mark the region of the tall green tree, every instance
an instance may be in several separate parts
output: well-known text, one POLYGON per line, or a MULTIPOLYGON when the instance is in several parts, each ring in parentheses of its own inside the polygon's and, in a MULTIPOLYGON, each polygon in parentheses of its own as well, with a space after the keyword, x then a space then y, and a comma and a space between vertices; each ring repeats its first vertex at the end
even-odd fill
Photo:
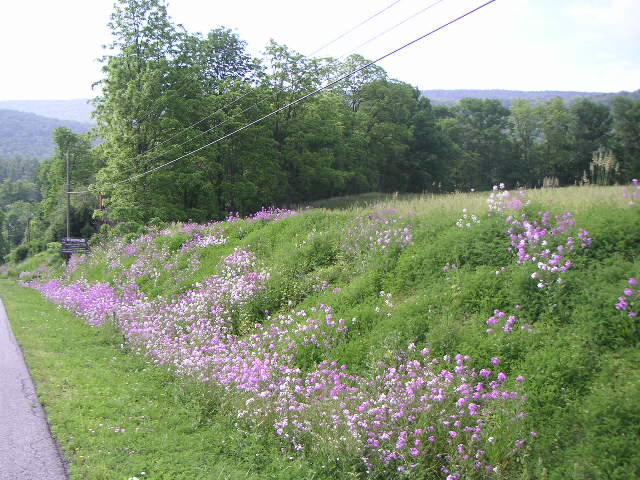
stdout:
POLYGON ((214 29, 206 35, 188 33, 175 27, 168 16, 165 2, 161 0, 121 0, 116 4, 110 25, 114 39, 110 54, 104 58, 102 93, 96 100, 96 118, 101 126, 104 141, 97 150, 108 163, 98 176, 100 186, 110 197, 109 211, 117 219, 142 220, 157 217, 167 220, 201 220, 221 215, 225 209, 234 207, 223 192, 234 181, 235 172, 242 171, 234 160, 234 142, 204 148, 193 155, 189 153, 229 133, 247 120, 242 111, 255 99, 248 95, 259 72, 258 64, 245 52, 246 45, 236 34, 225 28, 214 29), (144 173, 185 155, 188 157, 148 174, 144 173))
POLYGON ((367 121, 368 145, 367 160, 372 169, 378 173, 378 181, 377 190, 385 192, 406 191, 409 184, 409 178, 413 174, 410 162, 410 145, 413 139, 413 122, 418 106, 419 93, 406 83, 383 80, 378 80, 364 86, 361 95, 362 99, 357 114, 366 115, 367 121))
POLYGON ((574 159, 572 163, 575 169, 586 173, 590 171, 590 164, 596 151, 609 148, 612 125, 612 119, 609 107, 605 105, 596 103, 587 99, 582 99, 571 106, 570 110, 574 118, 572 123, 571 134, 575 143, 574 159))
POLYGON ((632 178, 640 178, 640 100, 634 100, 621 96, 617 96, 613 102, 613 146, 616 157, 621 164, 621 173, 623 181, 628 181, 632 178))
POLYGON ((514 162, 513 172, 517 175, 518 180, 524 185, 535 186, 542 181, 541 173, 538 168, 540 159, 540 142, 541 126, 540 119, 535 108, 526 100, 522 99, 513 101, 510 109, 509 126, 510 135, 515 147, 515 153, 517 156, 517 162, 514 162))
MULTIPOLYGON (((94 155, 90 136, 86 134, 77 134, 64 127, 59 127, 54 132, 54 141, 56 145, 56 150, 53 158, 43 163, 40 168, 38 179, 42 200, 35 214, 33 228, 37 235, 47 241, 59 240, 65 234, 67 191, 67 165, 69 165, 69 177, 71 191, 85 191, 95 180, 96 172, 101 165, 98 158, 94 155)), ((89 233, 92 227, 91 213, 97 205, 96 197, 92 194, 85 194, 81 195, 73 194, 71 198, 70 213, 71 236, 80 236, 81 232, 89 233)))
POLYGON ((469 98, 465 98, 456 106, 452 108, 453 118, 443 119, 443 124, 451 138, 456 145, 457 154, 454 173, 454 181, 457 188, 462 190, 487 188, 498 182, 514 183, 512 145, 507 135, 509 111, 496 100, 469 98))
MULTIPOLYGON (((174 123, 167 113, 167 102, 175 97, 166 91, 171 89, 166 80, 170 72, 170 61, 174 57, 178 40, 176 30, 168 16, 165 3, 160 0, 120 0, 115 4, 110 24, 113 40, 109 47, 111 53, 102 58, 104 79, 97 82, 101 88, 101 95, 94 99, 95 115, 104 142, 100 147, 100 152, 107 160, 107 167, 98 177, 102 183, 111 183, 139 173, 155 165, 154 159, 145 155, 158 147, 163 140, 163 132, 174 123)), ((144 176, 129 184, 110 191, 113 207, 122 218, 143 219, 152 206, 157 188, 150 177, 144 176)))
POLYGON ((389 80, 386 71, 381 67, 375 64, 364 68, 370 61, 358 54, 353 54, 332 68, 332 78, 339 78, 355 70, 362 69, 339 82, 333 90, 339 92, 345 99, 348 105, 353 111, 357 111, 363 99, 362 93, 365 86, 376 81, 389 80))
POLYGON ((541 119, 542 141, 542 151, 541 174, 545 177, 556 177, 562 185, 573 184, 582 178, 583 172, 575 162, 575 140, 572 134, 572 126, 574 122, 574 117, 561 98, 557 97, 537 108, 541 119))

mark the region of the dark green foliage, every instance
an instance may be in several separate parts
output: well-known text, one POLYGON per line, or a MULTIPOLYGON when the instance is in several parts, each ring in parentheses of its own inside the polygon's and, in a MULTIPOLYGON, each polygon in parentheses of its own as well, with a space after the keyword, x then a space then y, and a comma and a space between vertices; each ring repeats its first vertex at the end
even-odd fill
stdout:
POLYGON ((640 100, 634 100, 624 97, 619 97, 614 100, 613 105, 614 129, 614 137, 613 142, 616 155, 621 164, 623 178, 636 178, 640 177, 640 100))
POLYGON ((27 258, 29 251, 29 249, 27 245, 21 245, 17 247, 12 251, 12 260, 16 263, 21 262, 27 258))

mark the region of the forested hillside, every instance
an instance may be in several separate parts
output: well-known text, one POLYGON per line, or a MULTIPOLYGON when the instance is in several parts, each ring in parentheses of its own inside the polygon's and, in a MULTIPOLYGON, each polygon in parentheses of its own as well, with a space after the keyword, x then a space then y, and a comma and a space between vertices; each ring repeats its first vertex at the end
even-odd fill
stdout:
POLYGON ((0 110, 0 156, 5 158, 18 156, 43 158, 53 155, 55 148, 53 137, 53 132, 55 128, 63 126, 68 128, 76 133, 85 133, 91 128, 90 124, 72 121, 49 118, 30 113, 21 112, 13 110, 0 110))
POLYGON ((457 105, 462 99, 467 98, 493 99, 499 100, 502 105, 509 108, 516 100, 527 100, 534 105, 545 103, 555 98, 560 98, 568 104, 572 104, 580 100, 586 99, 598 103, 602 103, 607 105, 611 105, 614 99, 619 96, 625 97, 634 100, 640 100, 640 90, 633 92, 605 93, 601 92, 580 92, 558 91, 526 91, 504 90, 484 90, 462 89, 458 90, 422 90, 421 94, 429 98, 434 105, 443 105, 450 106, 457 105))
POLYGON ((14 110, 23 112, 32 113, 42 116, 56 119, 76 121, 82 123, 92 123, 91 114, 93 110, 93 106, 89 103, 89 99, 72 99, 70 100, 4 100, 0 101, 0 109, 5 110, 14 110))

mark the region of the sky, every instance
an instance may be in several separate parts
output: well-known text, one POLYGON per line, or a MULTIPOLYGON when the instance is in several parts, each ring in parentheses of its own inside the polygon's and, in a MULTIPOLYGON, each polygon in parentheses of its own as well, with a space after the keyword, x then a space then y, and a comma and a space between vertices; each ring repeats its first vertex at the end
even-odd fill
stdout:
MULTIPOLYGON (((422 89, 478 89, 547 90, 600 92, 634 91, 640 89, 640 0, 497 0, 488 6, 381 62, 390 76, 422 89)), ((223 1, 219 0, 174 0, 169 2, 168 12, 174 22, 182 25, 190 32, 206 32, 220 26, 232 29, 248 44, 248 52, 258 57, 270 38, 303 54, 309 54, 386 7, 393 5, 370 21, 317 54, 337 57, 354 52, 375 59, 482 4, 487 0, 273 0, 223 1), (360 48, 356 48, 421 10, 425 11, 360 48)), ((111 42, 108 24, 114 0, 23 0, 4 3, 0 21, 0 100, 23 100, 92 98, 97 94, 91 85, 102 77, 98 58, 106 53, 102 46, 111 42)))

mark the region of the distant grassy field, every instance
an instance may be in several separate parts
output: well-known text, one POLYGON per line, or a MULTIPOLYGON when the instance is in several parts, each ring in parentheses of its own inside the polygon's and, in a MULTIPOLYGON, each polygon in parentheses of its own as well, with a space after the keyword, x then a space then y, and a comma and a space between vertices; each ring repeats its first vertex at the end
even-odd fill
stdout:
MULTIPOLYGON (((95 323, 108 322, 98 329, 52 306, 37 293, 5 282, 0 287, 18 338, 23 345, 56 433, 73 464, 74 478, 171 478, 445 478, 459 471, 463 478, 635 478, 640 472, 640 325, 628 312, 640 305, 629 279, 640 277, 640 206, 628 206, 619 187, 578 187, 527 191, 523 205, 514 203, 518 196, 487 201, 488 192, 437 196, 342 198, 298 215, 241 220, 212 226, 172 225, 141 238, 109 239, 87 259, 76 259, 57 282, 41 289, 95 323), (423 405, 410 379, 438 372, 457 353, 464 382, 504 374, 496 384, 528 398, 514 413, 498 405, 483 410, 483 432, 473 439, 472 430, 450 432, 455 418, 468 418, 443 400, 450 422, 423 405), (286 377, 265 363, 255 384, 257 397, 232 373, 255 363, 255 359, 285 362, 286 377), (198 353, 208 328, 219 321, 227 324, 221 352, 231 344, 234 354, 198 353), (134 307, 121 300, 129 292, 103 287, 87 290, 83 279, 129 286, 147 296, 134 307), (120 331, 93 309, 94 295, 112 299, 120 331), (383 417, 384 432, 365 415, 383 415, 370 406, 387 397, 396 416, 383 417), (302 394, 313 383, 323 393, 325 375, 345 389, 326 397, 302 394), (177 335, 164 336, 137 322, 143 316, 177 335), (210 315, 212 305, 225 307, 196 329, 188 326, 200 315, 210 315), (330 425, 349 421, 360 408, 356 423, 343 431, 330 425), (621 295, 631 302, 626 311, 614 308, 621 295), (438 361, 427 365, 421 356, 438 361), (165 360, 171 367, 152 365, 165 360), (201 368, 203 358, 214 362, 201 368), (169 353, 164 346, 179 345, 169 353)), ((207 342, 219 342, 219 334, 208 332, 207 342)))

